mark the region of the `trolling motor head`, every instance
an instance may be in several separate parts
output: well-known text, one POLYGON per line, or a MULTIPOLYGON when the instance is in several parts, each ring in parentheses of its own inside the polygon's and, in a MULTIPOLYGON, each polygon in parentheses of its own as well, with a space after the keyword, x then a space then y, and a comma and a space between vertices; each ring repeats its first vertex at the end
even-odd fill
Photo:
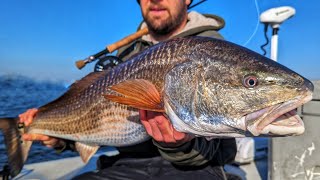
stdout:
POLYGON ((295 15, 296 12, 295 9, 289 6, 281 6, 283 7, 272 8, 263 12, 260 16, 260 20, 262 23, 269 24, 273 27, 271 28, 277 28, 279 27, 281 23, 295 15))
POLYGON ((295 15, 296 12, 295 9, 289 6, 281 6, 283 7, 272 8, 263 12, 260 16, 260 22, 264 23, 265 25, 265 31, 264 29, 266 40, 267 38, 267 43, 266 43, 260 47, 264 52, 264 56, 267 52, 263 48, 268 44, 267 31, 269 23, 273 30, 272 34, 271 45, 271 56, 270 58, 276 61, 277 61, 278 37, 278 33, 279 27, 281 23, 295 15))

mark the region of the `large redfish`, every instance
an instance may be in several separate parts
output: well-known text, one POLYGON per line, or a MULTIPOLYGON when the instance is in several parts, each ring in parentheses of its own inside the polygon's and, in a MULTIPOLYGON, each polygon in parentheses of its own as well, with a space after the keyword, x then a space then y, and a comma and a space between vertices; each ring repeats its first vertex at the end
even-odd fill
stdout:
MULTIPOLYGON (((177 130, 211 138, 221 137, 272 136, 298 135, 304 132, 304 125, 300 118, 295 111, 297 107, 312 99, 313 86, 311 82, 289 69, 267 58, 245 48, 223 40, 201 37, 188 37, 175 39, 160 43, 136 55, 129 60, 108 71, 92 73, 73 84, 67 92, 56 100, 40 108, 31 125, 24 128, 24 132, 42 134, 75 141, 76 147, 84 161, 88 161, 101 145, 116 146, 126 146, 135 144, 145 141, 149 138, 139 120, 137 108, 161 112, 165 112, 177 130)), ((20 142, 16 120, 2 119, 0 126, 3 130, 8 149, 10 167, 12 176, 18 175, 27 156, 31 142, 20 142)))

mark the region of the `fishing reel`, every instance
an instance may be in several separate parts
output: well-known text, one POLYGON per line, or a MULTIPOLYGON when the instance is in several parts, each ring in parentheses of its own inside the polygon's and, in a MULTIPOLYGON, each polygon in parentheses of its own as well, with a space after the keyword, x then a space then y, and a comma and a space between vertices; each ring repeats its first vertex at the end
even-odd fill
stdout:
POLYGON ((121 63, 122 61, 121 59, 115 56, 108 56, 104 55, 100 57, 99 56, 98 62, 95 64, 94 69, 95 72, 100 72, 106 70, 111 69, 121 63))

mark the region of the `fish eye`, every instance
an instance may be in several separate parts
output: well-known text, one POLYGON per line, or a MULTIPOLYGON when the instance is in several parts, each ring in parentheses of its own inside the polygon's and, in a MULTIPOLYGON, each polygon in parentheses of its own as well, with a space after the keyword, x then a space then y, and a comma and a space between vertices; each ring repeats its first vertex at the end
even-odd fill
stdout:
POLYGON ((249 76, 244 77, 243 81, 243 85, 247 88, 253 88, 258 85, 258 81, 257 77, 253 75, 249 75, 249 76))

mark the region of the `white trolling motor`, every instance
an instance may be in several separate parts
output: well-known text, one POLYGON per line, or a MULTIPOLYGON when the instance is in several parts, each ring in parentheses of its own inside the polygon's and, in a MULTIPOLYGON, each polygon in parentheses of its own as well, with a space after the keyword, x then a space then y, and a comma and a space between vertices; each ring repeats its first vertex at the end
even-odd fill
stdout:
MULTIPOLYGON (((265 28, 265 35, 267 30, 267 28, 269 24, 272 28, 273 29, 271 41, 271 59, 275 61, 277 61, 278 41, 278 33, 280 25, 281 24, 288 19, 294 16, 296 12, 295 9, 289 6, 281 6, 283 7, 272 8, 263 12, 260 16, 260 22, 264 23, 266 25, 265 28)), ((263 47, 264 46, 268 44, 268 41, 266 44, 262 46, 262 49, 265 53, 266 53, 263 47)))

